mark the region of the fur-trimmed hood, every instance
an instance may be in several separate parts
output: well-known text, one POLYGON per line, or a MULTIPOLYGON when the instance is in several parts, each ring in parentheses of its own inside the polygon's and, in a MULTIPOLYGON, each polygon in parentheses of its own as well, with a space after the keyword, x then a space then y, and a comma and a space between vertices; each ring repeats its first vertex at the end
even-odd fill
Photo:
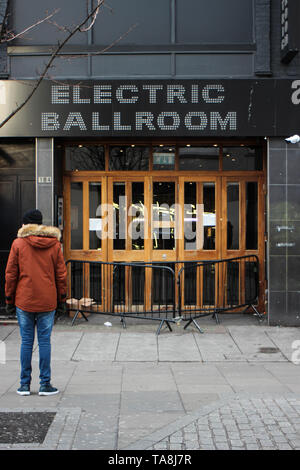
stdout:
POLYGON ((53 246, 60 241, 61 233, 57 227, 41 225, 33 224, 27 224, 20 228, 17 235, 19 239, 23 239, 28 243, 35 248, 45 249, 49 248, 53 246))
POLYGON ((61 237, 61 231, 57 228, 58 227, 33 224, 27 224, 25 225, 19 229, 17 236, 19 238, 23 238, 31 236, 45 237, 50 238, 56 238, 59 242, 61 237))

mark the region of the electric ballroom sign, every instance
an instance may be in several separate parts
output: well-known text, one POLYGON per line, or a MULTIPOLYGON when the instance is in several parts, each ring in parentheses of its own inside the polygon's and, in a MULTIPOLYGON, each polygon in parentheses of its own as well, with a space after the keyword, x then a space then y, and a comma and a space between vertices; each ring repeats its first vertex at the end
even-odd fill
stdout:
POLYGON ((174 132, 184 129, 188 131, 237 131, 237 110, 219 110, 218 107, 224 103, 226 96, 225 86, 221 84, 206 84, 202 86, 194 82, 188 85, 178 84, 146 84, 135 84, 131 83, 118 85, 106 84, 94 84, 90 86, 72 85, 64 84, 51 86, 51 105, 65 108, 73 108, 68 113, 55 111, 41 113, 41 130, 48 132, 68 132, 76 129, 80 131, 89 131, 106 134, 112 132, 133 133, 156 133, 160 131, 174 132))
MULTIPOLYGON (((58 82, 44 80, 26 105, 11 118, 0 130, 0 137, 89 137, 93 138, 136 137, 197 137, 221 136, 225 137, 238 136, 284 136, 299 132, 300 107, 298 103, 300 98, 300 81, 287 79, 269 79, 173 80, 93 80, 58 82)), ((32 89, 33 81, 2 80, 0 84, 0 121, 14 111, 16 104, 25 102, 32 89)))

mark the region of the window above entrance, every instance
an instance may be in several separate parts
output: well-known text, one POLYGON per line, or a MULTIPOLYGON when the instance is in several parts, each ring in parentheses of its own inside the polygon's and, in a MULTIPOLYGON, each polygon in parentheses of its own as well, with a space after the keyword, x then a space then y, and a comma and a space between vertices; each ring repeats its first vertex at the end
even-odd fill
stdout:
POLYGON ((211 172, 218 171, 262 171, 264 167, 263 162, 263 147, 257 144, 253 145, 245 143, 193 143, 170 143, 166 142, 149 144, 134 143, 119 145, 107 143, 101 145, 93 144, 76 144, 65 146, 65 168, 67 172, 93 171, 110 172, 137 171, 141 172, 156 171, 178 171, 182 172, 207 171, 211 172))
POLYGON ((109 170, 124 171, 138 171, 142 170, 144 171, 149 170, 150 147, 137 146, 133 144, 129 146, 111 146, 109 149, 109 170))
POLYGON ((94 145, 89 145, 87 146, 79 144, 78 146, 74 146, 66 147, 65 158, 65 167, 67 171, 84 171, 88 170, 93 171, 93 170, 104 171, 105 169, 105 151, 104 146, 94 145))

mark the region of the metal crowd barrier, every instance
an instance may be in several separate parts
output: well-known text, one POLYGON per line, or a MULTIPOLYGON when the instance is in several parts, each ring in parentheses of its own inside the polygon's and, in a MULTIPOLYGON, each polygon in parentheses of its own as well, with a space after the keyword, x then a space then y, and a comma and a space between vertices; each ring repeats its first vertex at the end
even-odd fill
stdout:
POLYGON ((222 260, 155 263, 134 262, 136 263, 84 261, 71 260, 67 261, 68 279, 68 287, 67 302, 69 311, 74 313, 72 326, 80 314, 87 322, 89 313, 118 316, 125 328, 127 317, 149 320, 159 321, 158 335, 164 323, 172 332, 171 323, 186 322, 185 329, 192 323, 202 332, 195 319, 210 315, 219 323, 219 314, 231 310, 244 308, 244 312, 249 308, 253 309, 255 315, 262 316, 257 310, 259 287, 259 261, 257 255, 250 255, 222 260))
POLYGON ((178 291, 178 309, 180 317, 186 322, 185 329, 192 323, 201 331, 195 319, 210 315, 219 323, 219 314, 234 310, 241 309, 245 312, 250 308, 260 319, 264 316, 257 311, 259 291, 259 258, 255 255, 244 256, 221 260, 188 262, 184 264, 179 271, 177 279, 178 291))
POLYGON ((164 323, 172 331, 170 324, 175 322, 175 299, 174 290, 176 285, 175 272, 171 267, 165 265, 142 263, 126 263, 122 262, 116 263, 89 261, 80 261, 70 260, 66 263, 69 276, 67 302, 69 311, 75 311, 72 326, 80 313, 88 322, 87 313, 98 313, 106 315, 118 316, 125 327, 125 318, 127 317, 158 321, 160 322, 157 332, 158 335, 164 323), (147 284, 152 286, 150 296, 146 297, 146 288, 147 284))

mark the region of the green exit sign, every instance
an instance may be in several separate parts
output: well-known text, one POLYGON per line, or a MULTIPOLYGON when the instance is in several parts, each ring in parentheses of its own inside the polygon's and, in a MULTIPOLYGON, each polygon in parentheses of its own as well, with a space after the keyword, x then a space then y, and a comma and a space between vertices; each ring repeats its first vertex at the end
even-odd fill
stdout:
POLYGON ((174 166, 175 156, 174 154, 164 153, 153 153, 153 163, 156 165, 167 165, 174 166))

